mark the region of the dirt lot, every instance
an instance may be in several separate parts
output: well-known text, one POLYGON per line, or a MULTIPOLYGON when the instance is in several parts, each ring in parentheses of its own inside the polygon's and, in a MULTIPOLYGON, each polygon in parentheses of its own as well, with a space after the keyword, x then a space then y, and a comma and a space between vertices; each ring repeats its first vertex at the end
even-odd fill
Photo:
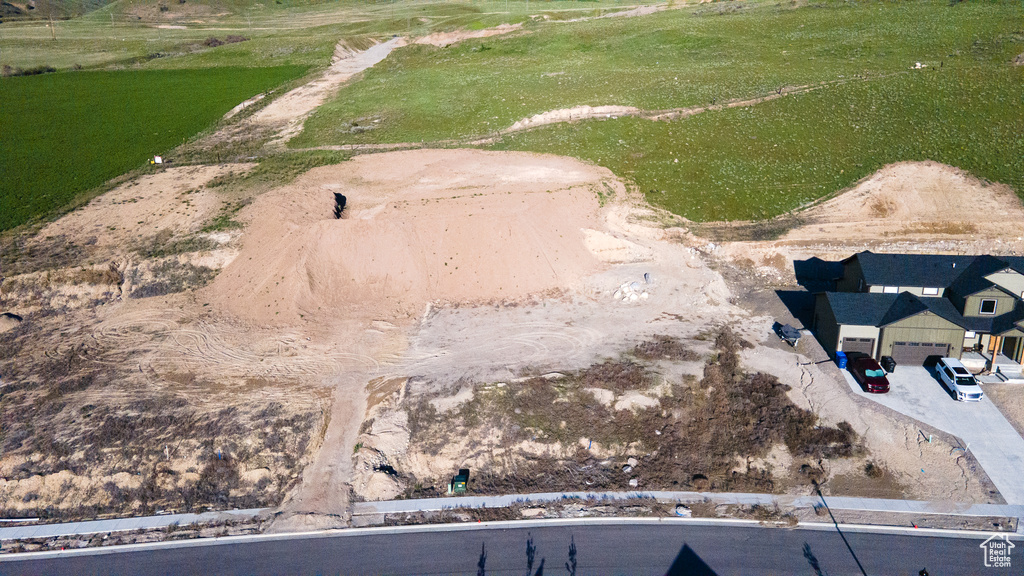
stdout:
MULTIPOLYGON (((945 228, 944 213, 1003 206, 1006 218, 1017 218, 1000 188, 969 181, 944 168, 913 166, 903 186, 934 170, 943 208, 881 240, 852 233, 849 244, 835 241, 846 223, 828 221, 829 209, 800 216, 807 225, 779 241, 714 244, 678 226, 678 220, 647 208, 606 170, 566 158, 460 150, 422 150, 369 155, 311 171, 289 184, 248 199, 220 183, 250 166, 179 167, 131 181, 38 233, 4 245, 3 311, 15 314, 0 337, 4 430, 0 488, 9 515, 44 513, 54 518, 239 505, 282 505, 275 530, 346 525, 350 492, 367 499, 441 488, 456 469, 469 464, 497 487, 578 481, 625 487, 683 485, 805 493, 812 477, 834 493, 983 502, 997 500, 980 469, 950 458, 948 442, 918 443, 915 424, 855 400, 809 342, 794 352, 779 344, 769 329, 785 308, 771 290, 791 284, 791 257, 846 255, 864 247, 990 252, 994 241, 1011 251, 1019 242, 1008 227, 945 228), (722 445, 699 424, 738 414, 755 422, 757 410, 788 415, 763 437, 722 445), (668 460, 692 458, 694 444, 716 450, 713 459, 674 471, 668 460), (723 412, 749 386, 764 400, 723 412), (585 413, 553 419, 565 399, 585 413), (227 215, 244 223, 241 229, 209 227, 227 215), (737 348, 717 342, 722 326, 735 335, 737 348), (346 197, 342 218, 335 218, 336 193, 346 197), (558 469, 548 481, 523 474, 558 469), (514 449, 502 449, 504 433, 514 434, 514 449), (509 429, 493 426, 495 416, 509 417, 509 429)), ((871 198, 885 197, 896 183, 882 177, 865 182, 867 199, 854 202, 870 221, 871 198)), ((904 211, 886 208, 893 224, 938 194, 918 187, 919 200, 904 211)))
POLYGON ((1002 413, 1020 434, 1024 437, 1024 386, 1018 384, 986 385, 984 391, 987 397, 996 404, 1002 413))

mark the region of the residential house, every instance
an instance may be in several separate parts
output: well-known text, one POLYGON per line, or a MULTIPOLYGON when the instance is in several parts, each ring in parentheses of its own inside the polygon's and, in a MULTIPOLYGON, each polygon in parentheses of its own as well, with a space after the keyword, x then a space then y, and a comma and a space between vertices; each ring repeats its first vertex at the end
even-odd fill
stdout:
POLYGON ((988 359, 988 369, 998 362, 1020 364, 1024 355, 1024 257, 940 255, 884 254, 863 251, 842 261, 842 276, 835 280, 836 291, 817 293, 813 328, 824 348, 832 355, 839 351, 867 354, 877 359, 890 355, 899 364, 922 364, 931 356, 948 356, 960 358, 966 350, 988 359))

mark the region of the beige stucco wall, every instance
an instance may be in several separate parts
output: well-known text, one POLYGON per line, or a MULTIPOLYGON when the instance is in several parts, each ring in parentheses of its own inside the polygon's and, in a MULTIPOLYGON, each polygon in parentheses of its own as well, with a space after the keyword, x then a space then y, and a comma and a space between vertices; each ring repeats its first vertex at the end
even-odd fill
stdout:
POLYGON ((963 348, 967 349, 971 349, 975 347, 979 342, 982 336, 976 333, 973 338, 967 338, 965 331, 965 336, 963 342, 963 348))
POLYGON ((874 357, 879 345, 879 335, 880 331, 878 327, 871 326, 849 325, 844 325, 839 328, 839 333, 837 341, 837 346, 841 345, 844 338, 871 338, 875 340, 872 351, 872 356, 874 357))

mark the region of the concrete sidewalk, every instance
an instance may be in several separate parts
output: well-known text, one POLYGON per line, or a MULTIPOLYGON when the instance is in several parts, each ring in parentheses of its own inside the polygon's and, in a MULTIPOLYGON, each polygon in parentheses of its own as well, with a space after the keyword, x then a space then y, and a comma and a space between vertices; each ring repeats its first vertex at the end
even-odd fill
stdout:
MULTIPOLYGON (((630 492, 560 492, 491 496, 473 496, 364 502, 355 503, 353 510, 353 516, 436 511, 457 508, 499 508, 516 504, 539 505, 566 499, 603 500, 653 499, 663 502, 694 503, 707 500, 716 504, 757 505, 808 508, 822 505, 822 499, 817 496, 799 496, 745 493, 686 492, 676 491, 634 491, 630 492)), ((177 514, 57 524, 46 524, 0 527, 0 540, 13 540, 81 535, 163 528, 173 525, 201 524, 220 521, 243 520, 274 514, 272 508, 211 512, 196 514, 177 514)), ((849 510, 878 512, 1011 517, 1019 518, 1017 534, 1024 534, 1024 505, 966 504, 946 501, 940 502, 842 497, 826 497, 827 506, 835 510, 849 510)))
MULTIPOLYGON (((491 508, 504 507, 515 504, 525 505, 550 503, 565 499, 577 498, 587 500, 620 500, 640 498, 654 499, 660 501, 687 503, 710 501, 716 504, 773 505, 807 508, 822 505, 822 499, 817 496, 796 496, 744 493, 685 492, 665 491, 638 491, 634 492, 561 492, 492 496, 471 496, 367 502, 359 502, 354 505, 353 515, 364 515, 434 511, 456 508, 491 508)), ((840 510, 973 516, 995 516, 1019 518, 1018 533, 1024 533, 1024 505, 968 504, 945 501, 939 502, 830 496, 824 500, 831 509, 840 510)))
POLYGON ((145 529, 162 528, 173 525, 186 525, 194 523, 202 524, 220 521, 239 520, 247 520, 258 516, 271 514, 273 509, 245 509, 202 513, 198 514, 178 514, 90 521, 58 524, 44 524, 4 527, 0 529, 0 540, 15 540, 35 538, 45 538, 138 530, 145 529))

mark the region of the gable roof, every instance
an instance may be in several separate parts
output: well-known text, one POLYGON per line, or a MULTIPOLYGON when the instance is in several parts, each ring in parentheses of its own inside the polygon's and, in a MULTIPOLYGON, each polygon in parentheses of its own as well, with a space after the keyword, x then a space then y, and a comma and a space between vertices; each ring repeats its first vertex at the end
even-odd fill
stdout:
POLYGON ((865 284, 876 286, 903 286, 951 288, 956 284, 958 294, 969 295, 994 285, 985 276, 1008 269, 1024 275, 1024 257, 1016 256, 966 255, 894 254, 879 254, 868 251, 862 251, 842 261, 844 264, 855 259, 860 263, 865 284))
POLYGON ((843 262, 855 259, 859 261, 866 285, 899 286, 912 286, 946 288, 955 280, 959 273, 973 262, 975 256, 947 255, 894 254, 878 254, 868 251, 863 251, 852 256, 843 262))
POLYGON ((870 326, 880 326, 884 317, 897 298, 898 294, 865 293, 861 292, 825 292, 824 294, 835 317, 838 324, 870 326))
POLYGON ((991 319, 991 327, 989 332, 995 335, 1001 335, 1015 329, 1024 331, 1024 303, 1018 301, 1012 311, 991 319))
MULTIPOLYGON (((920 298, 908 292, 893 294, 854 292, 828 292, 823 295, 827 299, 838 324, 883 327, 924 312, 930 312, 960 327, 965 327, 970 319, 965 319, 946 298, 920 298)), ((992 322, 993 318, 984 318, 989 326, 992 322)))
POLYGON ((1000 259, 1004 260, 1007 264, 1009 268, 1018 273, 1024 275, 1024 257, 1020 256, 1009 256, 1005 257, 1000 257, 1000 259))
POLYGON ((993 282, 985 278, 985 276, 1004 270, 1008 267, 1006 262, 1001 261, 991 256, 985 255, 976 257, 974 261, 962 271, 949 286, 952 291, 962 297, 966 297, 995 286, 993 282))

